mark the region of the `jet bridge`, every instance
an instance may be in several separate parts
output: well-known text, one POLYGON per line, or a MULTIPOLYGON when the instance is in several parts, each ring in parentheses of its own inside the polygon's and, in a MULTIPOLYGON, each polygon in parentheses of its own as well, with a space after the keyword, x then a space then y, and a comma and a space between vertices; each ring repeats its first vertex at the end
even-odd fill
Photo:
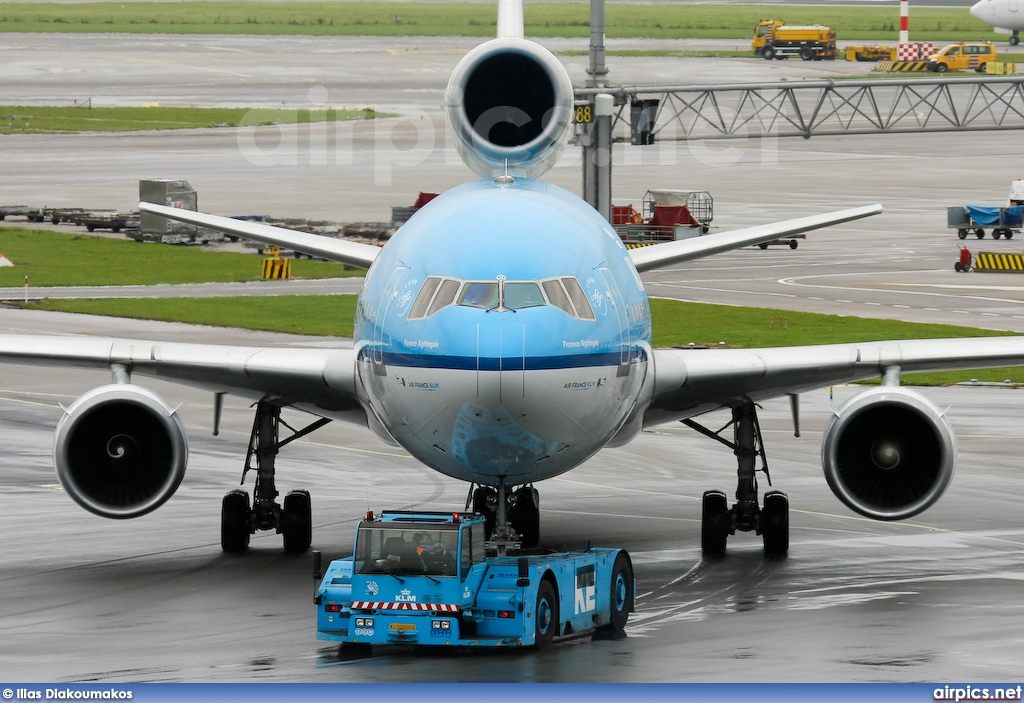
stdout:
MULTIPOLYGON (((626 86, 575 89, 577 105, 592 104, 600 93, 612 95, 615 107, 611 123, 612 141, 645 144, 668 141, 770 137, 803 137, 856 134, 909 133, 1024 129, 1024 76, 998 76, 951 78, 945 76, 932 78, 785 81, 764 84, 742 83, 735 84, 626 86), (631 108, 642 103, 647 119, 639 121, 634 117, 640 112, 631 108)), ((589 125, 577 123, 577 136, 587 131, 589 125)))
POLYGON ((952 77, 944 76, 932 78, 785 81, 764 84, 742 83, 733 84, 626 86, 598 86, 575 89, 574 142, 582 147, 584 199, 611 221, 611 145, 619 141, 639 145, 696 140, 826 136, 833 135, 983 131, 1024 129, 1024 76, 952 77))

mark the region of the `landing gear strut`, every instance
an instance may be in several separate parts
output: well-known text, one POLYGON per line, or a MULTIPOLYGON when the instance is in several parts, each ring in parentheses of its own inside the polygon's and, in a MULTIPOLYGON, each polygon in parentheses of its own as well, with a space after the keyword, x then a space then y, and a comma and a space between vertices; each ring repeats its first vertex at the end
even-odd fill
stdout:
POLYGON ((517 542, 524 547, 535 547, 540 541, 539 492, 531 485, 524 485, 509 493, 506 485, 502 482, 497 489, 489 486, 471 486, 470 494, 467 500, 467 508, 484 515, 486 519, 485 527, 488 538, 497 543, 508 542, 517 542))
POLYGON ((780 555, 788 553, 789 538, 788 499, 781 491, 765 492, 763 506, 758 505, 757 458, 761 460, 762 469, 771 485, 763 443, 754 403, 748 401, 732 408, 732 420, 716 433, 690 419, 681 421, 697 431, 730 447, 737 458, 737 477, 736 502, 730 509, 725 492, 714 490, 704 492, 702 504, 702 550, 706 556, 724 554, 728 537, 739 531, 754 531, 762 536, 765 555, 780 555), (723 438, 720 433, 730 426, 734 427, 734 442, 723 438))
POLYGON ((222 503, 221 536, 222 550, 230 552, 242 552, 248 547, 250 536, 258 530, 275 530, 283 536, 284 548, 291 553, 304 553, 311 544, 311 503, 308 491, 300 490, 291 491, 286 495, 282 506, 277 501, 278 494, 275 481, 275 462, 278 451, 288 443, 328 423, 328 419, 319 419, 300 431, 294 430, 280 419, 280 406, 260 400, 257 406, 242 478, 243 483, 248 472, 255 467, 256 477, 253 492, 253 502, 250 508, 248 492, 238 488, 225 495, 222 503), (282 424, 294 433, 284 440, 279 442, 279 429, 282 424))

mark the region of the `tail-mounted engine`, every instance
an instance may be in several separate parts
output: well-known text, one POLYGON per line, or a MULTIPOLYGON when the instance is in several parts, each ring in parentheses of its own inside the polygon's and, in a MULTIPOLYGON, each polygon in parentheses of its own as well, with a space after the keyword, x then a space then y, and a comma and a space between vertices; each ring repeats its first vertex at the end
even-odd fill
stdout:
POLYGON ((499 176, 507 172, 514 176, 537 177, 553 165, 570 129, 574 93, 568 74, 559 61, 543 47, 524 39, 500 38, 485 43, 470 51, 457 65, 450 79, 446 93, 447 113, 459 153, 470 168, 483 177, 499 176))
POLYGON ((946 489, 953 475, 956 446, 953 430, 941 411, 931 402, 917 393, 898 386, 883 386, 863 393, 850 399, 836 411, 825 431, 822 454, 825 477, 836 496, 852 509, 865 516, 883 520, 898 520, 916 515, 936 502, 946 489))
POLYGON ((175 492, 183 477, 187 461, 187 443, 184 428, 174 409, 152 391, 131 384, 116 384, 95 388, 77 399, 66 411, 57 428, 54 450, 54 459, 58 478, 70 496, 84 508, 101 516, 118 519, 138 517, 158 508, 175 492))

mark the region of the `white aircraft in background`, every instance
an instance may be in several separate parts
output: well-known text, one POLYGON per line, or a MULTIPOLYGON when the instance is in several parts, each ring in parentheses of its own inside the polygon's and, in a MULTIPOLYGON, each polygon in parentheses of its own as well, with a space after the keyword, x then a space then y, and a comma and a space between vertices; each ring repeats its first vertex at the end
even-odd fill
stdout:
POLYGON ((877 204, 628 251, 608 222, 579 197, 535 178, 549 168, 568 137, 574 90, 564 68, 550 52, 524 38, 521 0, 499 0, 497 37, 470 51, 455 68, 446 92, 446 111, 461 154, 481 178, 436 197, 403 226, 383 248, 146 203, 139 210, 368 269, 358 301, 353 349, 285 349, 55 336, 1 335, 0 362, 111 369, 113 383, 90 390, 67 408, 55 432, 56 473, 69 495, 86 509, 109 518, 132 518, 156 509, 174 493, 187 469, 187 436, 171 404, 134 381, 144 375, 253 399, 257 405, 245 468, 256 472, 252 503, 246 490, 231 490, 222 502, 221 540, 224 550, 243 551, 256 530, 277 529, 288 551, 304 551, 311 542, 310 493, 296 490, 277 503, 275 456, 286 443, 334 419, 366 426, 438 472, 472 483, 471 508, 487 515, 495 541, 534 544, 540 539, 539 495, 533 484, 571 470, 605 447, 622 446, 648 426, 680 421, 733 448, 737 458, 737 489, 732 507, 722 491, 708 491, 703 498, 702 548, 720 554, 736 530, 762 534, 766 553, 785 553, 789 547, 787 497, 777 490, 759 496, 756 472, 768 470, 755 407, 764 400, 789 394, 796 422, 798 392, 880 375, 882 386, 865 390, 837 409, 824 434, 822 460, 826 480, 839 498, 858 513, 884 520, 907 518, 929 507, 944 493, 954 470, 955 438, 944 413, 922 395, 899 385, 900 372, 1024 364, 1024 337, 877 342, 762 349, 684 350, 651 348, 651 316, 641 272, 879 213, 877 204), (693 418, 724 407, 732 411, 732 438, 703 427, 693 418), (279 436, 283 406, 304 411, 318 418, 283 440, 279 436))
POLYGON ((1019 42, 1019 32, 1024 29, 1024 9, 1022 0, 980 0, 969 9, 973 16, 994 27, 996 32, 1010 35, 1009 43, 1016 46, 1019 42))

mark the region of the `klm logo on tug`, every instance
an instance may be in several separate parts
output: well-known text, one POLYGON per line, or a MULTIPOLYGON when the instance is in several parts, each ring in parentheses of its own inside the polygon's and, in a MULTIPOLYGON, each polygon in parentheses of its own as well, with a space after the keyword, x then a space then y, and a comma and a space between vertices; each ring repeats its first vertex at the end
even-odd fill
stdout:
POLYGON ((411 591, 408 589, 404 589, 401 593, 395 596, 395 602, 403 602, 412 603, 416 602, 416 596, 411 594, 411 591))
POLYGON ((578 569, 576 576, 575 605, 575 614, 579 614, 596 611, 596 573, 595 566, 591 564, 578 569))

